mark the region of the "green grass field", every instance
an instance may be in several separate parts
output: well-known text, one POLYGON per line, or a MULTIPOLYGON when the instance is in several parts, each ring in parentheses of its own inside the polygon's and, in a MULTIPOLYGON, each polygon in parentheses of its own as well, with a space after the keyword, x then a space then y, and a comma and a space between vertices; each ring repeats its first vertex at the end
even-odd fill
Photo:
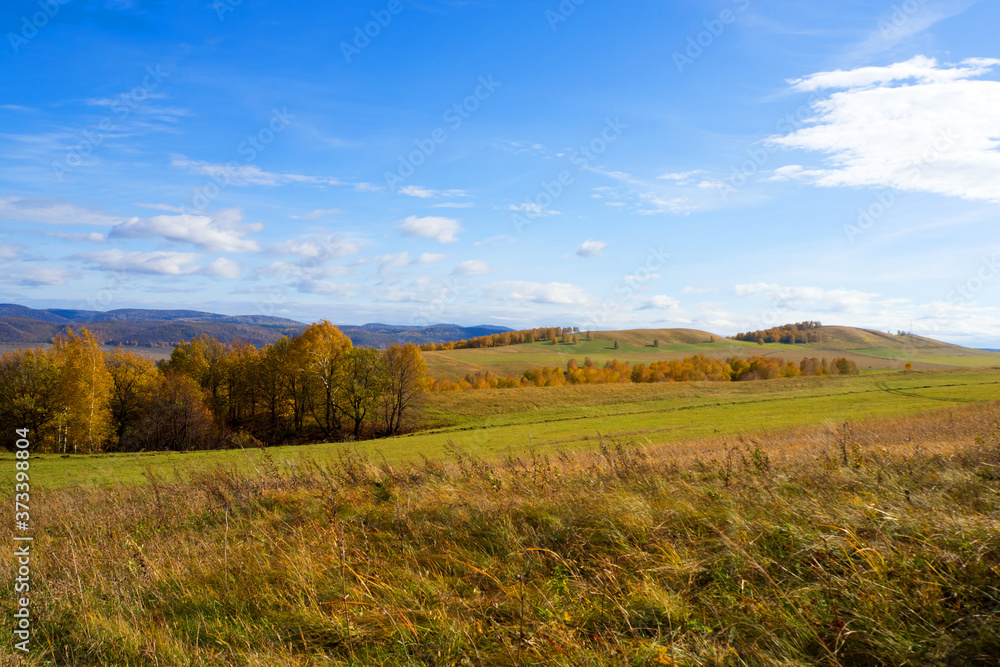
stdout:
POLYGON ((503 347, 426 352, 430 376, 456 380, 476 371, 489 370, 499 375, 520 376, 526 369, 541 366, 564 366, 571 358, 582 364, 587 356, 600 366, 613 359, 634 363, 647 363, 667 359, 678 359, 697 354, 723 359, 732 356, 748 357, 754 355, 783 357, 791 361, 800 361, 803 357, 832 358, 842 355, 855 362, 861 370, 900 370, 909 361, 916 370, 938 370, 946 368, 1000 366, 1000 354, 967 348, 915 336, 898 336, 845 327, 822 327, 823 342, 807 344, 758 344, 732 340, 706 332, 674 329, 594 332, 594 340, 588 342, 582 334, 579 344, 542 342, 503 347), (660 347, 653 347, 653 341, 659 339, 660 347), (614 341, 619 341, 619 350, 614 349, 614 341))
MULTIPOLYGON (((430 429, 398 437, 372 441, 269 448, 266 454, 280 465, 295 466, 304 458, 328 458, 349 447, 397 463, 441 456, 450 443, 482 457, 535 448, 541 451, 590 449, 595 446, 597 434, 657 444, 820 424, 838 424, 845 420, 913 414, 972 402, 1000 399, 1000 368, 787 379, 744 383, 685 383, 597 385, 433 393, 424 395, 420 418, 430 429)), ((57 454, 41 454, 32 461, 32 485, 54 488, 75 485, 98 486, 142 483, 150 470, 157 479, 171 480, 225 464, 250 469, 263 458, 261 450, 176 453, 146 453, 63 457, 57 454)), ((14 466, 11 453, 0 454, 0 478, 9 483, 14 466)))

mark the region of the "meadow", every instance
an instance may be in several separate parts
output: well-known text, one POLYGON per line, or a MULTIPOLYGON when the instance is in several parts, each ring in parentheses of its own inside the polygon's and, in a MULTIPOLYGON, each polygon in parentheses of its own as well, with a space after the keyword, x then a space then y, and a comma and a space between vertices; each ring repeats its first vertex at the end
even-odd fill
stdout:
MULTIPOLYGON (((2 658, 9 665, 568 665, 994 665, 1000 642, 1000 404, 995 400, 915 414, 779 429, 770 432, 658 445, 623 438, 600 438, 588 452, 531 451, 488 459, 455 445, 442 457, 402 463, 341 449, 290 466, 272 458, 270 449, 246 454, 250 468, 218 463, 182 479, 104 488, 77 486, 33 492, 33 520, 41 527, 32 548, 36 638, 27 659, 2 658)), ((929 399, 974 384, 941 383, 924 390, 929 399)), ((12 559, 2 560, 0 579, 13 580, 12 559)), ((13 613, 13 601, 0 596, 2 614, 13 613)))
POLYGON ((847 327, 820 327, 823 342, 807 344, 755 343, 729 339, 703 331, 676 329, 593 332, 590 342, 581 333, 578 343, 562 342, 554 345, 549 341, 499 347, 432 351, 424 353, 430 375, 455 381, 470 373, 488 370, 500 375, 520 376, 527 368, 550 366, 564 367, 571 358, 582 364, 587 356, 600 366, 614 359, 636 363, 678 359, 697 354, 722 359, 729 357, 774 356, 797 362, 804 357, 845 357, 856 363, 861 372, 873 370, 900 370, 909 362, 916 370, 939 370, 956 367, 1000 366, 1000 354, 967 348, 917 336, 899 336, 847 327))
MULTIPOLYGON (((422 456, 440 457, 451 443, 483 458, 532 449, 545 453, 593 449, 599 436, 661 444, 811 425, 837 426, 843 421, 908 414, 1000 397, 1000 369, 966 369, 934 372, 886 372, 860 375, 781 379, 747 383, 711 382, 572 386, 427 393, 422 396, 419 418, 426 428, 406 435, 351 444, 326 444, 268 448, 269 457, 285 466, 347 448, 395 463, 419 462, 422 456)), ((240 450, 157 452, 65 456, 55 453, 37 455, 32 462, 36 484, 54 488, 70 485, 110 486, 141 483, 150 475, 158 479, 186 480, 191 474, 220 465, 236 465, 247 470, 254 455, 240 450)), ((13 476, 13 453, 0 452, 0 479, 9 484, 13 476)))
MULTIPOLYGON (((1000 651, 1000 369, 959 369, 732 382, 597 385, 427 393, 419 406, 426 430, 376 441, 205 452, 34 456, 31 462, 34 638, 30 654, 18 657, 4 645, 0 665, 387 665, 992 665, 1000 651)), ((0 479, 12 490, 14 458, 0 455, 0 479)), ((14 560, 0 560, 0 580, 13 581, 14 560)), ((14 613, 13 595, 0 594, 0 614, 14 613)), ((0 525, 3 542, 11 545, 12 524, 0 525)))

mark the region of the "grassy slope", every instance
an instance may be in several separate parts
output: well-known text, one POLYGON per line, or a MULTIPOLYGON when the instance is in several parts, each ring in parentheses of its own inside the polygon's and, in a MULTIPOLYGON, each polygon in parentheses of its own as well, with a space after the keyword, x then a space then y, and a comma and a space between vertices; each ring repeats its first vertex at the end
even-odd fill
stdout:
POLYGON ((897 336, 869 330, 832 326, 822 328, 823 342, 801 345, 771 344, 760 345, 731 340, 703 331, 680 329, 595 332, 593 341, 587 342, 582 334, 578 345, 542 343, 495 348, 455 350, 425 353, 431 375, 455 380, 477 370, 491 370, 497 374, 518 376, 528 368, 538 366, 563 366, 573 357, 580 363, 588 356, 600 365, 612 359, 641 363, 665 359, 678 359, 695 354, 721 358, 732 356, 778 356, 797 361, 805 356, 828 357, 844 356, 854 361, 862 370, 899 369, 908 361, 919 371, 953 367, 1000 366, 1000 354, 971 349, 917 336, 897 336), (658 348, 651 347, 657 338, 661 344, 658 348), (619 350, 612 346, 617 339, 619 350))
MULTIPOLYGON (((594 448, 597 433, 656 443, 671 443, 700 438, 864 418, 916 413, 947 406, 1000 398, 1000 370, 959 370, 953 371, 875 374, 850 377, 806 378, 748 383, 672 383, 641 385, 598 385, 427 394, 422 417, 436 428, 402 437, 359 443, 356 448, 396 461, 442 456, 449 441, 468 451, 485 456, 536 446, 545 451, 594 448)), ((33 484, 52 488, 70 485, 100 485, 142 482, 148 466, 159 479, 189 476, 191 471, 204 470, 219 464, 251 467, 261 460, 261 452, 226 451, 186 453, 157 453, 62 457, 48 453, 32 461, 33 484)), ((313 445, 268 449, 269 455, 282 465, 299 462, 302 457, 328 457, 347 445, 313 445)), ((9 482, 13 470, 12 455, 0 454, 0 479, 9 482)))
MULTIPOLYGON (((1000 403, 994 401, 922 416, 856 423, 840 443, 818 427, 735 446, 726 456, 677 459, 672 448, 608 447, 596 454, 486 462, 464 458, 406 469, 353 457, 295 470, 261 461, 260 472, 210 471, 182 484, 100 490, 75 488, 32 493, 32 598, 33 651, 22 661, 0 664, 102 666, 190 665, 255 667, 468 665, 497 667, 827 665, 995 665, 1000 651, 1000 427, 1000 403)), ((0 580, 13 582, 17 560, 0 558, 0 580)), ((13 594, 0 595, 0 616, 13 615, 13 594)), ((10 521, 0 524, 0 541, 9 544, 13 531, 10 521)))

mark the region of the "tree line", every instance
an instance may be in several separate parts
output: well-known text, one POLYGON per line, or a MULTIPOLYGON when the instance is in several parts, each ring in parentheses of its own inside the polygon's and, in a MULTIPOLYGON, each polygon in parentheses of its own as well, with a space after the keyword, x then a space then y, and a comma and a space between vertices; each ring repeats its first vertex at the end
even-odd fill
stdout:
POLYGON ((767 343, 802 344, 823 341, 817 329, 823 325, 817 321, 806 321, 798 323, 784 325, 767 329, 735 334, 732 339, 762 344, 767 343))
MULTIPOLYGON (((425 343, 420 345, 421 351, 439 351, 461 349, 476 349, 535 343, 545 341, 569 343, 574 341, 578 343, 580 331, 578 327, 544 327, 517 331, 508 331, 456 341, 450 341, 439 343, 425 343)), ((587 332, 586 340, 593 341, 592 332, 587 332)))
POLYGON ((746 381, 767 380, 785 377, 858 374, 859 370, 854 362, 844 357, 838 357, 829 362, 826 358, 805 358, 799 363, 775 357, 754 356, 747 359, 732 357, 724 361, 699 354, 679 360, 668 360, 634 365, 614 359, 599 367, 588 356, 581 367, 574 358, 568 361, 565 370, 559 367, 537 367, 525 371, 521 377, 499 376, 490 371, 480 371, 466 375, 461 381, 438 379, 428 381, 428 388, 433 391, 454 391, 541 386, 560 386, 581 384, 634 383, 707 381, 746 381))
POLYGON ((206 335, 176 346, 169 359, 158 363, 129 351, 104 352, 89 331, 68 332, 55 338, 51 349, 32 348, 0 355, 0 429, 30 428, 39 451, 86 453, 109 451, 189 450, 363 438, 397 434, 409 427, 415 398, 426 386, 426 363, 415 344, 395 345, 383 350, 353 346, 349 338, 327 321, 312 324, 299 335, 284 337, 261 348, 242 341, 223 343, 206 335))

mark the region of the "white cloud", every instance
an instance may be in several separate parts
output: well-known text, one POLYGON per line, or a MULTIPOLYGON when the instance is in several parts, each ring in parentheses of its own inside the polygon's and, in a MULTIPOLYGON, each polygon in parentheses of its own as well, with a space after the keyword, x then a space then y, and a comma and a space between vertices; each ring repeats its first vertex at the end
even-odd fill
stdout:
POLYGON ((264 276, 276 278, 289 282, 297 279, 301 280, 305 276, 314 279, 322 279, 338 277, 349 273, 349 268, 341 265, 327 266, 318 266, 309 262, 298 263, 281 261, 276 261, 264 266, 258 267, 253 271, 257 277, 264 276))
POLYGON ((576 252, 578 256, 586 258, 591 258, 600 256, 605 248, 607 247, 607 243, 603 241, 598 241, 588 240, 583 242, 576 252))
POLYGON ((496 235, 480 241, 474 242, 473 245, 477 247, 503 241, 513 242, 514 239, 506 235, 496 235))
POLYGON ((781 147, 825 153, 827 167, 812 169, 792 164, 775 171, 774 179, 800 178, 822 186, 891 187, 906 191, 921 191, 976 200, 1000 203, 1000 81, 978 79, 1000 64, 1000 59, 968 59, 957 65, 939 65, 935 59, 918 56, 908 61, 888 66, 822 72, 790 82, 797 91, 843 89, 813 103, 816 121, 787 135, 770 137, 771 142, 781 147))
POLYGON ((45 232, 45 236, 72 242, 107 242, 107 236, 101 233, 96 232, 86 233, 45 232))
POLYGON ((328 235, 330 236, 284 241, 272 244, 269 248, 271 252, 281 255, 295 255, 306 258, 322 258, 326 259, 344 257, 355 254, 365 247, 363 240, 337 235, 328 235))
POLYGON ((447 257, 447 254, 437 253, 427 253, 423 253, 417 258, 416 263, 421 264, 431 263, 435 263, 441 261, 447 257))
POLYGON ((404 235, 433 239, 441 243, 450 243, 458 240, 456 234, 463 229, 457 220, 449 218, 430 216, 425 217, 409 216, 398 225, 397 229, 404 235))
POLYGON ((432 208, 449 208, 458 209, 471 208, 475 207, 475 204, 471 202, 441 202, 443 203, 434 204, 432 208))
POLYGON ((0 261, 7 261, 15 259, 19 257, 23 251, 24 247, 20 244, 6 243, 4 244, 0 244, 0 261))
POLYGON ((663 180, 669 180, 677 182, 684 181, 688 181, 693 176, 703 173, 705 172, 702 170, 693 170, 685 172, 666 173, 656 178, 663 180))
POLYGON ((317 209, 300 216, 290 216, 294 219, 313 220, 338 214, 342 211, 336 208, 332 208, 330 209, 317 209))
POLYGON ((77 258, 88 261, 93 268, 105 271, 124 271, 148 274, 181 276, 195 273, 200 269, 194 264, 200 259, 200 255, 193 253, 171 252, 160 251, 156 252, 124 251, 117 248, 109 250, 77 254, 77 258))
POLYGON ((503 140, 492 144, 494 148, 515 154, 521 154, 544 155, 545 151, 544 146, 538 143, 527 141, 519 141, 503 140))
POLYGON ((237 262, 228 258, 220 257, 206 265, 202 271, 206 275, 224 278, 234 280, 239 280, 241 272, 241 265, 237 262))
POLYGON ((485 262, 481 260, 467 260, 459 264, 453 271, 453 275, 468 276, 472 276, 485 275, 495 273, 495 270, 485 262))
POLYGON ((399 193, 405 195, 413 197, 426 199, 430 198, 447 197, 465 197, 469 196, 466 192, 460 189, 436 190, 414 185, 408 185, 399 189, 399 193))
POLYGON ((794 89, 805 92, 834 88, 852 89, 873 87, 901 81, 911 80, 919 84, 933 84, 953 82, 977 77, 990 71, 995 66, 1000 64, 1000 60, 985 58, 974 58, 968 59, 959 64, 964 66, 939 66, 936 59, 923 56, 915 56, 911 60, 886 66, 863 67, 850 70, 839 70, 818 73, 802 78, 788 80, 794 89))
POLYGON ((507 210, 523 212, 532 217, 539 217, 546 216, 561 215, 560 211, 545 208, 536 203, 528 202, 517 205, 509 205, 507 210))
POLYGON ((122 222, 124 218, 117 216, 113 216, 94 210, 52 199, 32 199, 13 196, 0 197, 0 219, 4 219, 38 223, 66 225, 77 224, 111 226, 122 222))
POLYGON ((875 307, 898 301, 882 299, 879 294, 846 289, 829 289, 807 286, 786 286, 770 283, 758 283, 754 284, 737 284, 734 288, 735 296, 740 297, 759 295, 765 295, 785 309, 803 308, 814 311, 819 310, 830 312, 859 313, 875 307))
POLYGON ((162 210, 175 213, 185 213, 186 211, 183 207, 179 207, 160 203, 148 203, 136 202, 135 205, 140 207, 153 209, 156 210, 162 210))
POLYGON ((507 292, 511 298, 521 301, 541 304, 584 305, 592 301, 588 294, 581 288, 573 284, 556 282, 544 283, 525 281, 502 281, 489 286, 495 291, 507 292))
POLYGON ((640 308, 640 310, 655 309, 675 309, 679 307, 679 301, 675 298, 665 295, 654 295, 647 300, 640 308))
POLYGON ((383 274, 394 269, 409 265, 411 262, 409 252, 405 251, 400 253, 380 256, 376 257, 375 260, 381 262, 378 270, 379 274, 383 274))
POLYGON ((32 287, 43 286, 56 286, 65 284, 75 274, 65 269, 49 267, 36 267, 20 272, 18 277, 21 285, 32 287))
POLYGON ((717 288, 697 288, 689 286, 685 286, 682 291, 683 294, 701 294, 714 292, 718 291, 717 288))
POLYGON ((133 218, 112 228, 109 238, 148 238, 159 237, 173 241, 188 243, 210 251, 233 252, 246 252, 259 250, 258 244, 254 241, 243 238, 245 234, 258 231, 263 227, 259 224, 242 224, 242 213, 235 209, 229 209, 212 216, 182 214, 174 216, 166 215, 143 219, 133 218))
POLYGON ((312 176, 290 173, 267 172, 256 165, 232 163, 222 164, 191 160, 183 156, 174 156, 171 161, 172 166, 212 178, 224 186, 277 186, 296 183, 339 186, 348 186, 360 191, 374 191, 382 188, 366 183, 347 183, 337 178, 312 176))

